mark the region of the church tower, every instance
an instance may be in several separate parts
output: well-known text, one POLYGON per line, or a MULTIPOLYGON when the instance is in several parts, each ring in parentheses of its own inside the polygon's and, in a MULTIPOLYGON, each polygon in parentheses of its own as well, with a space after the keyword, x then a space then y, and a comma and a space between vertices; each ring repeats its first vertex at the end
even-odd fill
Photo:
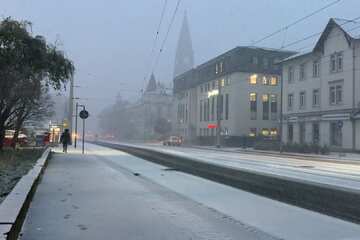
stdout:
POLYGON ((188 23, 187 14, 186 12, 185 12, 181 29, 177 46, 174 68, 174 78, 179 75, 193 68, 194 64, 194 55, 192 45, 191 37, 188 23))

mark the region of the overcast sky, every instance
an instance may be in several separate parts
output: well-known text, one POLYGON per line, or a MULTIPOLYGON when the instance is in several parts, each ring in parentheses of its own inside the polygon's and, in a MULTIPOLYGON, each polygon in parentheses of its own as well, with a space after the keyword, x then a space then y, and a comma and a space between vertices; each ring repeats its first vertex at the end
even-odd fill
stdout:
MULTIPOLYGON (((89 109, 96 114, 101 108, 112 103, 118 93, 127 98, 133 100, 138 97, 144 84, 144 77, 148 72, 151 64, 150 53, 164 0, 19 0, 1 0, 1 6, 0 13, 3 18, 9 16, 21 20, 30 20, 33 24, 33 33, 45 36, 50 42, 61 41, 61 47, 74 62, 77 68, 75 77, 76 85, 82 86, 76 89, 76 96, 90 98, 86 103, 89 109)), ((334 1, 335 0, 259 0, 255 1, 237 0, 183 0, 158 65, 154 73, 157 79, 167 84, 172 81, 173 65, 176 46, 181 23, 185 9, 188 14, 195 55, 195 61, 197 65, 236 46, 243 45, 250 45, 252 41, 257 40, 274 31, 334 1)), ((282 33, 259 44, 268 47, 278 48, 285 44, 322 30, 331 16, 350 19, 360 16, 360 0, 343 0, 333 6, 282 33)), ((169 0, 158 43, 162 41, 176 4, 177 0, 169 0)), ((316 39, 290 47, 294 50, 307 45, 316 39)))

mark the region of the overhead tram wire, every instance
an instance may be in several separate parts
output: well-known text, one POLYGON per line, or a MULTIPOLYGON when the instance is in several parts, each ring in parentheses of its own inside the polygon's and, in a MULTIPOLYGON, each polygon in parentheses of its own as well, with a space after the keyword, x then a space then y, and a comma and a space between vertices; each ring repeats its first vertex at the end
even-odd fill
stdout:
POLYGON ((336 0, 320 8, 305 16, 300 18, 297 20, 275 31, 267 35, 260 39, 253 42, 252 43, 253 46, 269 38, 270 38, 279 33, 289 29, 291 27, 309 18, 326 9, 338 3, 343 0, 336 0))
POLYGON ((156 58, 155 61, 155 62, 152 68, 152 71, 153 73, 158 64, 160 57, 161 54, 163 50, 173 24, 177 13, 181 2, 183 0, 178 0, 174 11, 170 22, 168 26, 168 28, 165 36, 163 40, 160 48, 156 58))
MULTIPOLYGON (((310 35, 305 37, 289 43, 280 48, 281 49, 287 48, 287 47, 295 45, 299 43, 307 40, 322 34, 323 33, 322 31, 320 32, 314 33, 310 35)), ((355 21, 360 19, 360 15, 359 17, 354 18, 347 21, 341 24, 339 24, 339 26, 343 26, 347 24, 355 22, 355 21)), ((353 30, 357 28, 356 26, 355 28, 351 29, 353 30)))
MULTIPOLYGON (((160 18, 159 23, 157 27, 155 35, 152 46, 151 51, 149 57, 151 63, 153 62, 153 56, 156 46, 157 42, 159 37, 160 31, 162 24, 166 9, 168 1, 169 0, 165 0, 163 4, 163 5, 160 18)), ((148 72, 146 71, 144 79, 146 81, 148 76, 149 76, 148 72)), ((150 65, 148 66, 151 66, 151 64, 150 65)))

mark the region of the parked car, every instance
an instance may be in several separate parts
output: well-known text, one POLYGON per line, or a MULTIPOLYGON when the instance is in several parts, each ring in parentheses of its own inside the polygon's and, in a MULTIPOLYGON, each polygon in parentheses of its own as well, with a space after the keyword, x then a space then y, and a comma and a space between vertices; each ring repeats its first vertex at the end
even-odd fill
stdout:
MULTIPOLYGON (((15 131, 13 130, 6 130, 5 133, 4 146, 8 146, 7 147, 11 146, 12 141, 15 131)), ((24 146, 28 144, 28 139, 26 135, 21 132, 20 132, 18 136, 17 142, 20 146, 24 146)))
POLYGON ((175 136, 170 136, 169 138, 163 141, 163 145, 172 146, 180 146, 182 144, 182 140, 181 137, 175 136))

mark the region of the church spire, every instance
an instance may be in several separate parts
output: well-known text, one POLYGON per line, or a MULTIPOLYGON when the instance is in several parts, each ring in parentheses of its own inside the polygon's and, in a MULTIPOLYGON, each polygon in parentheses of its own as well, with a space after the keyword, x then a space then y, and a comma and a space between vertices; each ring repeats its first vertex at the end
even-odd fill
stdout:
POLYGON ((189 28, 187 15, 186 11, 185 11, 182 25, 179 37, 176 54, 175 58, 174 73, 174 77, 175 77, 193 68, 194 64, 194 55, 192 46, 192 42, 189 28))
POLYGON ((156 91, 155 90, 157 89, 157 85, 154 74, 152 73, 147 86, 146 88, 146 92, 156 91))

